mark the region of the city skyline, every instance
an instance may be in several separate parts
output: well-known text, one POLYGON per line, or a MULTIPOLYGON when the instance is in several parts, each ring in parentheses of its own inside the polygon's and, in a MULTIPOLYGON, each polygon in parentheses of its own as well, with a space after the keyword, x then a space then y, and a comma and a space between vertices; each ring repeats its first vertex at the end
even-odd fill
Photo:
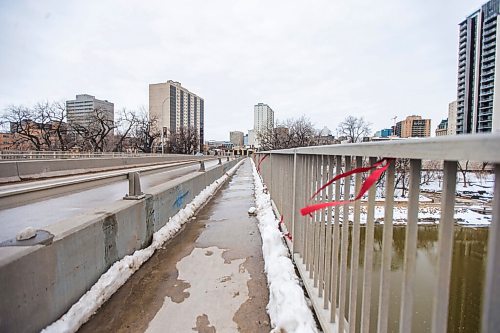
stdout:
POLYGON ((164 10, 173 6, 169 3, 153 2, 146 8, 126 2, 72 4, 50 1, 45 3, 27 2, 0 4, 0 40, 6 51, 0 55, 0 69, 4 79, 0 85, 0 109, 12 104, 30 105, 43 100, 65 100, 79 92, 105 97, 115 103, 115 111, 122 108, 133 109, 148 105, 148 84, 172 79, 181 82, 206 100, 205 139, 226 139, 229 131, 239 129, 245 132, 253 127, 253 104, 263 100, 274 108, 277 121, 307 115, 318 129, 327 126, 333 130, 348 115, 362 116, 372 124, 372 131, 392 125, 392 119, 396 114, 400 120, 414 113, 433 120, 432 134, 439 122, 447 116, 448 103, 456 99, 459 24, 472 12, 478 9, 486 1, 427 3, 419 2, 404 4, 394 1, 379 3, 364 2, 356 4, 321 2, 311 5, 293 1, 286 5, 257 2, 238 4, 195 2, 191 4, 175 3, 175 11, 164 10), (160 33, 167 27, 171 28, 193 12, 193 24, 174 35, 160 33), (266 49, 264 57, 251 50, 266 49), (101 19, 108 12, 114 12, 108 20, 101 19), (85 10, 85 17, 77 14, 85 10), (259 13, 259 20, 252 19, 259 13))

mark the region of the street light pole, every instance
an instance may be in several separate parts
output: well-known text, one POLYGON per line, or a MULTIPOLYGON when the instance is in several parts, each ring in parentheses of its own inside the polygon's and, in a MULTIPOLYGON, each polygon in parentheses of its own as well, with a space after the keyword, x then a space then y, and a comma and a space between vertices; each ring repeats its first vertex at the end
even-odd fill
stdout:
POLYGON ((164 108, 164 104, 168 99, 169 101, 170 97, 168 97, 164 99, 162 103, 161 121, 161 148, 162 156, 164 153, 164 127, 163 120, 164 108))

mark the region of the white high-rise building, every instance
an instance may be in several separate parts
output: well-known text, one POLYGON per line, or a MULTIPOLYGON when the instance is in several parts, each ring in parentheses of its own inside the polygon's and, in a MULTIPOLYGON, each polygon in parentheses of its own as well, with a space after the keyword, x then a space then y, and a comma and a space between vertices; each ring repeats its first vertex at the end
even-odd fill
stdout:
POLYGON ((258 103, 258 104, 254 106, 254 146, 259 148, 259 133, 263 132, 274 127, 274 111, 266 104, 262 103, 258 103))
POLYGON ((266 104, 262 103, 258 103, 258 104, 254 106, 254 131, 257 133, 264 130, 274 127, 274 111, 266 104))
POLYGON ((78 126, 88 127, 91 123, 95 121, 94 112, 95 110, 101 112, 100 116, 103 116, 103 119, 107 119, 111 124, 114 124, 114 104, 105 100, 100 100, 91 95, 85 94, 76 95, 76 100, 70 100, 66 101, 66 107, 68 123, 71 126, 80 125, 78 126))
POLYGON ((170 80, 164 83, 149 84, 149 111, 150 117, 156 119, 158 125, 168 132, 176 132, 182 127, 191 127, 196 129, 199 135, 200 149, 203 147, 204 139, 204 100, 195 94, 182 87, 181 83, 170 80))

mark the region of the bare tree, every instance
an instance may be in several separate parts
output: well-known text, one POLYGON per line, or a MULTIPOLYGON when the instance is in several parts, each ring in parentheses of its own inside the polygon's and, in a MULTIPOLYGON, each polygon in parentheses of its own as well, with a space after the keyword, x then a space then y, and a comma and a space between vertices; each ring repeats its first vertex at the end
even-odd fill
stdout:
POLYGON ((112 151, 116 152, 123 150, 123 143, 125 139, 130 137, 132 133, 134 128, 138 125, 139 119, 136 113, 132 111, 126 110, 124 107, 119 113, 117 121, 115 123, 117 130, 116 129, 115 142, 112 151))
POLYGON ((462 176, 463 186, 466 187, 467 187, 468 183, 467 178, 467 174, 469 171, 469 162, 468 160, 464 162, 458 162, 458 169, 462 176))
POLYGON ((316 131, 313 124, 309 119, 302 115, 299 119, 291 121, 291 123, 288 123, 290 129, 290 133, 292 145, 292 147, 300 147, 309 146, 314 144, 314 138, 316 135, 316 131))
POLYGON ((277 126, 257 133, 257 137, 261 149, 266 150, 281 149, 297 147, 309 146, 314 144, 314 138, 316 134, 316 131, 311 121, 304 116, 297 119, 288 119, 281 123, 277 121, 277 126))
POLYGON ((71 147, 72 143, 68 135, 68 128, 65 122, 66 118, 66 111, 63 103, 53 102, 39 102, 30 108, 22 106, 9 106, 5 111, 2 118, 2 124, 10 126, 10 131, 15 134, 14 146, 18 148, 23 147, 30 149, 41 150, 65 150, 71 147))
POLYGON ((409 183, 409 179, 410 159, 406 158, 400 158, 396 159, 395 166, 395 189, 401 189, 401 197, 406 197, 406 193, 408 189, 409 183))
POLYGON ((168 140, 167 145, 169 153, 192 154, 199 150, 199 134, 196 128, 191 126, 187 127, 180 127, 179 130, 174 131, 170 131, 168 140))
POLYGON ((105 151, 107 146, 113 135, 113 132, 116 127, 114 119, 110 119, 108 111, 100 108, 97 108, 90 114, 85 122, 74 122, 71 126, 76 133, 76 139, 84 151, 85 150, 90 150, 96 152, 101 152, 105 151))
POLYGON ((269 128, 264 130, 257 133, 257 139, 259 143, 260 149, 265 150, 285 149, 291 147, 291 142, 290 129, 284 125, 280 125, 275 128, 269 128))
POLYGON ((149 113, 143 108, 136 114, 137 118, 137 122, 135 126, 132 131, 132 143, 133 147, 145 153, 150 153, 153 151, 153 147, 156 141, 160 138, 161 134, 158 128, 158 119, 155 117, 150 117, 149 113))
POLYGON ((358 142, 363 138, 361 137, 367 136, 371 134, 371 127, 370 129, 371 124, 369 122, 365 121, 363 117, 358 118, 353 116, 349 116, 339 124, 337 130, 338 136, 342 136, 346 137, 348 141, 352 143, 358 142))

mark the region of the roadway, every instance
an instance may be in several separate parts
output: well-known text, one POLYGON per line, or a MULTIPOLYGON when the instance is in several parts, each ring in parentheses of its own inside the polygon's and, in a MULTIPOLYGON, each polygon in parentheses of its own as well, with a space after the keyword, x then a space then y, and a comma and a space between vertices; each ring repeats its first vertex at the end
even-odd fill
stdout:
MULTIPOLYGON (((128 191, 128 180, 124 179, 124 170, 110 172, 51 179, 7 185, 0 187, 0 196, 9 199, 8 193, 28 192, 39 188, 42 194, 40 198, 31 200, 20 204, 12 203, 4 205, 0 212, 0 242, 14 238, 19 231, 29 226, 40 229, 67 219, 69 224, 71 218, 82 214, 102 211, 111 203, 121 200, 128 191), (67 186, 71 190, 65 191, 62 183, 71 184, 75 182, 79 184, 76 188, 67 186), (43 192, 48 193, 55 188, 59 188, 58 193, 44 197, 43 192), (87 184, 92 184, 89 189, 87 184), (119 172, 123 176, 118 176, 119 172), (111 176, 116 173, 116 177, 111 176)), ((153 187, 185 175, 199 171, 199 163, 183 164, 165 169, 143 168, 152 173, 146 174, 141 174, 141 186, 144 193, 153 187)), ((218 164, 217 160, 205 161, 205 167, 208 169, 218 164)), ((125 171, 136 171, 141 168, 133 168, 125 171)))

